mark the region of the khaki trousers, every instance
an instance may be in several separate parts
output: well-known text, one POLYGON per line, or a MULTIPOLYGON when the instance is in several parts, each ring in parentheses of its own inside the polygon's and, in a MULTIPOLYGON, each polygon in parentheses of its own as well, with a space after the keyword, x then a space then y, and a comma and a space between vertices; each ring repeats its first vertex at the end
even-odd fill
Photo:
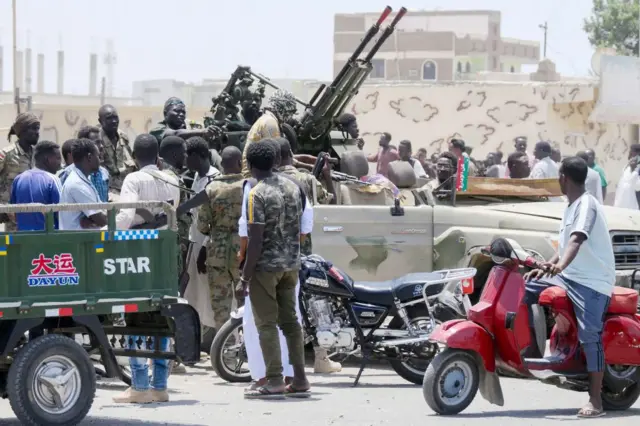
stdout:
POLYGON ((288 271, 276 272, 256 271, 249 284, 250 299, 266 368, 266 379, 273 379, 282 378, 283 368, 281 357, 280 341, 277 328, 281 329, 286 340, 289 352, 289 363, 294 366, 304 366, 304 347, 302 330, 296 314, 295 290, 298 278, 298 271, 288 271))

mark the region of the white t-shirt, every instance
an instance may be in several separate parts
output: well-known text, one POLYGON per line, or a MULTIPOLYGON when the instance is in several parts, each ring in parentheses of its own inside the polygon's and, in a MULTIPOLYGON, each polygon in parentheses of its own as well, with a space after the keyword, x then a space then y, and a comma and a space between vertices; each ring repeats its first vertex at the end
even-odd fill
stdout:
MULTIPOLYGON (((196 194, 204 190, 212 178, 220 174, 220 172, 215 167, 211 166, 204 177, 200 177, 198 173, 195 174, 191 189, 196 194)), ((191 210, 192 216, 192 223, 189 232, 189 237, 190 241, 202 244, 206 241, 206 236, 200 233, 197 228, 198 224, 198 214, 199 208, 195 208, 191 210)))
POLYGON ((603 199, 601 181, 600 174, 594 170, 588 167, 587 177, 585 183, 585 187, 586 191, 590 194, 601 204, 603 203, 603 199))
POLYGON ((575 233, 581 233, 587 238, 582 244, 575 258, 561 274, 568 279, 611 297, 616 276, 615 271, 615 259, 611 239, 602 206, 587 192, 568 206, 565 211, 561 226, 559 244, 559 253, 562 258, 567 247, 571 236, 575 233))
POLYGON ((423 167, 419 161, 415 159, 411 159, 413 160, 413 168, 416 178, 428 178, 428 176, 425 171, 423 167))
POLYGON ((640 176, 638 173, 638 168, 632 170, 628 165, 624 171, 622 176, 619 181, 616 190, 614 205, 616 207, 638 210, 639 207, 636 195, 636 191, 640 191, 640 176))

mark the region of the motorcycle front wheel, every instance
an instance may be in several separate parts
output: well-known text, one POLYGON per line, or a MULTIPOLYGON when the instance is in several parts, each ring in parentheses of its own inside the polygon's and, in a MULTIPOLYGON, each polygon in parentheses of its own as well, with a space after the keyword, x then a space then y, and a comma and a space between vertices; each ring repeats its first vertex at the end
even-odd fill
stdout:
POLYGON ((210 358, 213 369, 219 377, 228 382, 235 383, 246 383, 251 382, 251 377, 248 365, 248 359, 244 340, 242 318, 230 318, 216 333, 210 349, 210 358))
MULTIPOLYGON (((434 346, 433 354, 427 358, 413 358, 405 361, 395 360, 389 360, 390 364, 393 369, 399 376, 412 383, 418 385, 422 385, 423 381, 424 375, 431 361, 437 352, 437 345, 427 342, 423 344, 434 346)), ((426 307, 408 308, 408 314, 411 324, 417 324, 419 328, 430 327, 430 318, 426 307)), ((406 329, 404 322, 399 316, 395 316, 389 324, 389 328, 398 330, 402 329, 406 329)), ((437 319, 435 323, 440 323, 437 319)))

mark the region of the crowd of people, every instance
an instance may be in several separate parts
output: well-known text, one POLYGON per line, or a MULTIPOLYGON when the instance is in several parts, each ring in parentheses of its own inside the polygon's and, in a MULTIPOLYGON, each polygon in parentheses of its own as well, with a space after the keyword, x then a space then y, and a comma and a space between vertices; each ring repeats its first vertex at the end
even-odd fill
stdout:
MULTIPOLYGON (((138 135, 132 144, 120 130, 117 109, 107 104, 98 110, 98 125, 81 128, 76 138, 58 144, 39 139, 40 121, 33 113, 19 114, 9 133, 18 140, 0 151, 0 204, 96 204, 108 202, 167 201, 178 209, 178 270, 190 280, 180 292, 198 309, 205 336, 229 320, 233 308, 244 305, 246 310, 242 323, 253 383, 245 391, 246 398, 270 398, 276 396, 308 396, 310 385, 305 373, 303 340, 298 303, 300 256, 312 253, 313 203, 334 204, 337 198, 331 175, 331 163, 327 157, 319 179, 306 171, 317 158, 294 154, 281 126, 296 114, 295 99, 287 92, 277 91, 260 114, 248 114, 253 110, 245 109, 249 131, 243 151, 233 145, 219 147, 221 152, 212 151, 208 138, 217 134, 215 128, 188 127, 184 102, 172 97, 164 105, 164 119, 152 132, 138 135)), ((579 200, 592 207, 592 198, 581 197, 586 190, 600 205, 607 194, 607 181, 592 149, 561 161, 561 154, 547 142, 537 142, 532 154, 527 152, 527 138, 515 138, 513 151, 504 162, 502 152, 490 153, 483 162, 473 160, 470 148, 461 139, 451 139, 448 151, 427 158, 427 151, 421 147, 414 157, 410 140, 402 140, 396 149, 388 132, 381 136, 377 152, 366 158, 376 164, 376 174, 387 178, 392 161, 407 161, 417 177, 432 189, 446 184, 457 171, 460 158, 468 158, 470 175, 510 179, 558 178, 569 201, 579 200)), ((168 402, 167 383, 169 372, 167 360, 155 359, 150 383, 146 359, 131 358, 132 386, 113 400, 124 403, 168 402)), ((640 189, 638 166, 640 145, 632 145, 628 164, 616 192, 615 205, 638 209, 637 193, 640 189)), ((93 208, 79 211, 62 211, 55 219, 54 228, 62 230, 102 229, 108 225, 105 210, 93 208)), ((121 208, 116 217, 116 229, 159 227, 160 208, 147 211, 121 208)), ((44 230, 47 225, 40 212, 0 216, 7 232, 44 230)), ((315 345, 314 372, 327 373, 341 371, 341 364, 330 360, 326 350, 315 345)), ((344 113, 334 124, 352 138, 359 138, 355 116, 344 113)), ((590 208, 588 213, 602 217, 599 207, 590 208)), ((575 241, 573 231, 570 242, 578 247, 586 240, 575 241)), ((170 341, 163 337, 160 347, 167 349, 170 341)), ((588 235, 591 229, 575 231, 588 235)), ((364 149, 361 139, 357 146, 364 149)))
MULTIPOLYGON (((385 132, 380 136, 378 152, 368 156, 368 161, 376 163, 376 173, 388 178, 390 164, 395 161, 406 161, 410 163, 415 173, 416 178, 428 179, 428 188, 434 189, 445 183, 457 170, 459 158, 467 156, 470 160, 469 175, 482 177, 512 179, 557 179, 563 155, 547 141, 541 141, 535 144, 533 152, 528 152, 528 142, 526 137, 518 137, 514 139, 514 150, 505 160, 502 151, 490 152, 482 162, 471 157, 472 149, 461 139, 453 139, 449 141, 447 151, 428 157, 426 148, 419 148, 416 153, 412 153, 411 141, 401 140, 397 147, 391 143, 392 135, 385 132)), ((628 162, 616 189, 613 205, 621 208, 640 209, 640 144, 632 144, 629 149, 628 162)), ((608 183, 604 169, 597 163, 595 151, 591 149, 575 152, 576 156, 586 161, 589 167, 586 184, 587 191, 602 205, 606 200, 608 183)), ((563 201, 565 197, 554 197, 551 201, 563 201)))

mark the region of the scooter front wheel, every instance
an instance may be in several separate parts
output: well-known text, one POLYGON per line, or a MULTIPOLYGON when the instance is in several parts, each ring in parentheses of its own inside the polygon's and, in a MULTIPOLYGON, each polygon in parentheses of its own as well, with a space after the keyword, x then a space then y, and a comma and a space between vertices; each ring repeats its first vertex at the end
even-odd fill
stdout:
POLYGON ((448 348, 436 355, 428 367, 423 382, 423 397, 431 409, 438 414, 445 415, 458 414, 468 407, 473 400, 479 388, 479 372, 476 361, 472 355, 465 351, 448 348))

